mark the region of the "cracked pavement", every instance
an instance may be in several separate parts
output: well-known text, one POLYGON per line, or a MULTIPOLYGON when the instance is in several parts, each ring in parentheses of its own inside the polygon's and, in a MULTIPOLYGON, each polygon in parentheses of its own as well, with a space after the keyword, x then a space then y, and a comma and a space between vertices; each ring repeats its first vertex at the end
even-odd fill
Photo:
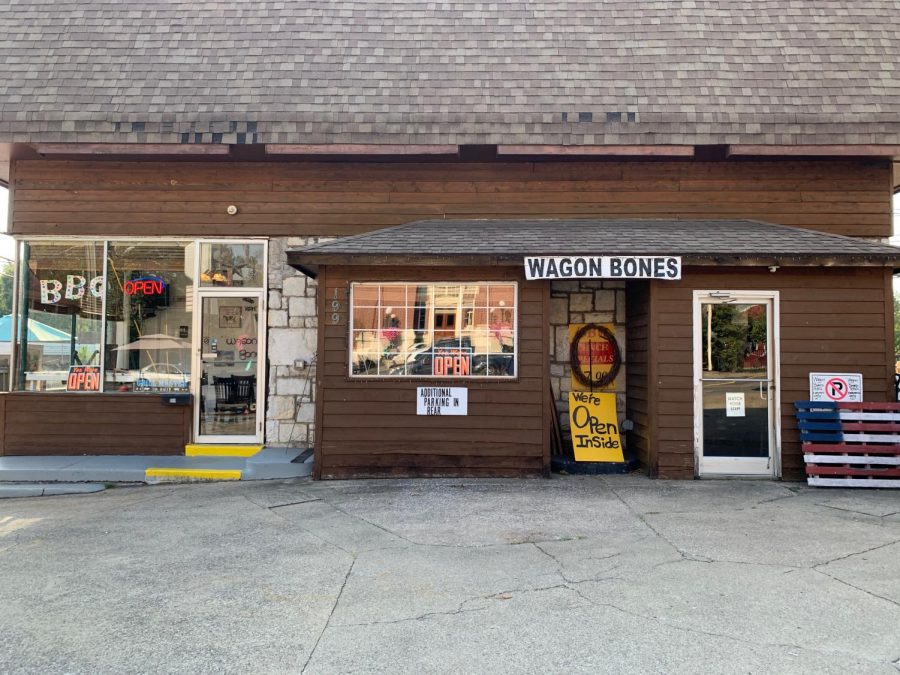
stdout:
POLYGON ((271 481, 121 488, 88 495, 4 500, 0 505, 0 671, 7 673, 114 673, 231 672, 282 673, 608 672, 623 673, 900 672, 900 495, 895 491, 812 489, 800 484, 753 481, 651 481, 640 476, 554 477, 549 480, 497 480, 271 481))

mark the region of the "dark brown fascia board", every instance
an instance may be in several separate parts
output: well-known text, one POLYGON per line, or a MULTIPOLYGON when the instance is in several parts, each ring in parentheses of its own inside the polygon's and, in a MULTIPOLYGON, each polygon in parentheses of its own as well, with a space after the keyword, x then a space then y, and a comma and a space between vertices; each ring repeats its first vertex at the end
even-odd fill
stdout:
POLYGON ((691 145, 684 146, 674 145, 575 145, 571 146, 553 145, 498 145, 497 150, 498 156, 600 156, 643 157, 647 156, 674 157, 693 157, 696 149, 691 145))
POLYGON ((230 146, 222 144, 184 144, 172 143, 168 144, 86 143, 37 143, 30 146, 41 156, 52 155, 137 155, 160 156, 182 156, 186 155, 209 156, 221 156, 230 154, 230 146))
POLYGON ((873 157, 900 158, 900 145, 879 145, 875 144, 863 145, 749 145, 735 144, 728 147, 728 156, 780 156, 803 157, 873 157))
MULTIPOLYGON (((348 254, 289 251, 287 255, 288 264, 314 279, 318 265, 359 266, 433 266, 437 267, 520 266, 524 264, 525 254, 506 255, 472 254, 408 254, 348 254)), ((748 257, 735 255, 713 255, 707 256, 681 255, 683 266, 778 267, 900 267, 900 256, 890 258, 877 256, 853 255, 837 257, 791 254, 793 255, 748 257)), ((533 255, 572 255, 547 253, 533 255)), ((640 255, 679 255, 678 254, 660 254, 639 254, 640 255)))
POLYGON ((459 149, 458 145, 386 144, 267 144, 264 149, 267 155, 399 155, 458 155, 459 149))

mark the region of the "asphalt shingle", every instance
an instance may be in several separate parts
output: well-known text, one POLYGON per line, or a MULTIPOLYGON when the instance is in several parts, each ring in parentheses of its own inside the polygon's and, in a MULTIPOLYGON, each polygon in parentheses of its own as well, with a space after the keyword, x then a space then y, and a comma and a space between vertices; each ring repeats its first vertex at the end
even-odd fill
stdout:
POLYGON ((490 263, 521 262, 524 256, 582 255, 643 256, 682 256, 686 263, 775 264, 868 264, 900 266, 900 248, 865 240, 753 220, 572 219, 498 220, 424 220, 331 241, 288 252, 290 264, 308 267, 341 260, 346 264, 412 264, 418 259, 460 259, 490 263))
POLYGON ((896 0, 755 0, 751 2, 712 0, 634 0, 513 2, 382 0, 312 2, 151 0, 142 2, 102 0, 10 0, 0 5, 0 57, 5 66, 0 88, 0 141, 215 142, 214 133, 233 134, 238 125, 253 125, 243 142, 475 144, 790 143, 900 143, 900 40, 895 29, 900 3, 896 0))

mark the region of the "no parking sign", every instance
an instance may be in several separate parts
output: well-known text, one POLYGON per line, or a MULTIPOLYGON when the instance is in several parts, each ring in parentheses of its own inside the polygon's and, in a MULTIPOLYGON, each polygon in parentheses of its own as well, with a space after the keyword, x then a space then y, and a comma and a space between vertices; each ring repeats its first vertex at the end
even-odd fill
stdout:
POLYGON ((863 379, 861 373, 810 373, 809 377, 810 385, 810 401, 849 402, 863 402, 863 379))

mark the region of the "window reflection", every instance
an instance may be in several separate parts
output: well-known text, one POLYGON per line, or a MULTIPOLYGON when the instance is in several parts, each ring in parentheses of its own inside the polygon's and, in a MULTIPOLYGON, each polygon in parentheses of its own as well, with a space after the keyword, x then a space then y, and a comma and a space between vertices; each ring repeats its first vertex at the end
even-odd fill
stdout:
POLYGON ((192 308, 189 301, 192 291, 190 276, 193 272, 194 258, 188 253, 194 250, 185 243, 110 242, 108 258, 106 353, 106 390, 124 392, 151 392, 188 391, 190 387, 192 308))
MULTIPOLYGON (((23 244, 19 276, 19 315, 17 323, 18 361, 16 388, 20 390, 43 391, 65 390, 70 367, 77 365, 99 366, 102 325, 103 281, 102 242, 42 241, 23 244)), ((0 318, 0 343, 12 341, 12 316, 0 318)))
POLYGON ((245 243, 200 243, 200 286, 237 287, 262 287, 265 283, 263 266, 264 256, 264 245, 245 243))
POLYGON ((514 284, 414 284, 406 283, 380 284, 361 283, 353 285, 351 349, 351 374, 361 376, 510 377, 515 375, 515 305, 516 289, 514 284))

